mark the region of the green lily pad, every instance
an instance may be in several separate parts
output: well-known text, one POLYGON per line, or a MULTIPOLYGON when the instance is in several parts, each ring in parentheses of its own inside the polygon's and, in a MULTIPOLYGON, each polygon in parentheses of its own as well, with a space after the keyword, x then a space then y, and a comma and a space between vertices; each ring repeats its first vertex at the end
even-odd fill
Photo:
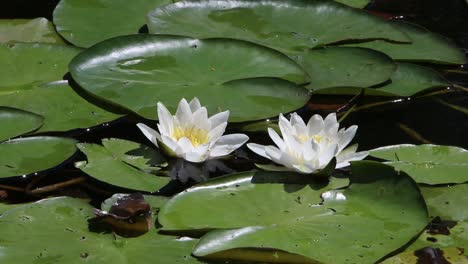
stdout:
POLYGON ((376 16, 371 15, 361 10, 352 8, 332 1, 286 0, 267 1, 243 0, 233 2, 228 0, 202 0, 200 1, 183 1, 157 8, 148 14, 148 26, 150 33, 181 35, 199 38, 214 38, 221 37, 245 40, 256 43, 288 53, 300 52, 326 44, 349 40, 390 39, 394 41, 407 42, 412 41, 405 34, 394 28, 392 24, 376 16))
POLYGON ((303 106, 309 99, 308 91, 291 82, 302 83, 307 82, 307 77, 300 67, 287 57, 273 50, 250 43, 233 40, 218 39, 200 40, 177 36, 155 35, 132 35, 112 39, 98 44, 78 55, 70 64, 70 71, 74 79, 87 91, 101 98, 127 108, 147 118, 156 119, 156 103, 161 100, 171 111, 176 109, 178 103, 184 97, 190 100, 197 96, 211 114, 221 111, 230 110, 230 121, 241 121, 261 119, 277 115, 282 112, 290 112, 303 106))
POLYGON ((462 183, 468 181, 468 151, 459 147, 435 145, 428 144, 418 145, 402 144, 404 145, 394 145, 375 149, 370 151, 371 156, 387 160, 389 160, 388 164, 395 167, 396 169, 404 171, 410 175, 416 182, 434 185, 437 184, 462 183))
POLYGON ((445 220, 462 221, 468 221, 468 207, 465 205, 468 205, 468 184, 458 184, 460 185, 448 186, 421 186, 421 191, 424 198, 428 207, 430 217, 434 217, 438 216, 445 220))
POLYGON ((363 8, 368 5, 371 1, 372 0, 335 0, 335 1, 352 7, 359 8, 363 8))
POLYGON ((452 247, 440 249, 438 248, 424 248, 419 250, 411 251, 406 251, 383 261, 382 264, 419 264, 426 259, 430 259, 430 261, 438 261, 432 263, 444 263, 440 261, 446 261, 445 263, 456 264, 465 264, 467 260, 467 256, 463 254, 463 250, 460 249, 460 248, 452 247))
POLYGON ((155 150, 135 142, 118 139, 103 139, 103 146, 95 144, 80 143, 76 146, 87 156, 88 162, 78 164, 78 168, 97 180, 116 186, 134 190, 149 192, 154 192, 168 183, 171 179, 167 177, 162 177, 149 173, 157 169, 156 165, 158 165, 162 158, 155 150))
POLYGON ((159 6, 172 3, 172 0, 136 0, 132 1, 120 0, 96 0, 92 1, 84 0, 61 0, 54 10, 53 19, 58 32, 67 40, 77 46, 82 47, 89 47, 101 41, 108 39, 112 37, 138 33, 139 29, 146 23, 145 16, 147 12, 159 6))
POLYGON ((335 47, 326 47, 326 48, 310 50, 293 57, 297 63, 301 65, 310 77, 310 85, 307 87, 312 90, 334 87, 367 87, 385 82, 390 78, 396 69, 396 66, 392 59, 382 53, 373 51, 368 49, 335 47))
MULTIPOLYGON (((424 231, 407 249, 407 251, 418 250, 426 247, 441 248, 450 248, 455 247, 461 249, 462 252, 466 252, 464 254, 468 259, 468 222, 461 221, 463 222, 449 222, 448 226, 442 222, 439 226, 433 227, 436 229, 432 231, 428 230, 424 231)), ((435 225, 432 222, 431 225, 435 225)))
POLYGON ((43 123, 44 118, 37 114, 10 107, 0 106, 0 142, 4 141, 11 138, 33 131, 39 128, 43 123))
POLYGON ((214 230, 203 236, 193 251, 194 256, 212 259, 241 259, 249 262, 256 261, 273 261, 287 263, 373 263, 389 253, 403 246, 423 229, 428 221, 426 209, 418 188, 412 179, 403 174, 398 175, 392 167, 375 162, 353 162, 352 168, 351 186, 342 190, 330 190, 328 186, 313 184, 300 186, 296 184, 280 184, 281 181, 288 180, 290 173, 254 172, 236 174, 195 186, 169 200, 159 213, 159 220, 163 230, 180 233, 196 230, 214 230))
POLYGON ((32 19, 0 19, 0 43, 15 42, 30 42, 47 43, 64 44, 64 42, 60 36, 56 32, 52 23, 45 18, 36 18, 32 19))
POLYGON ((0 203, 0 216, 5 212, 7 211, 23 205, 24 204, 14 204, 0 203))
POLYGON ((9 177, 27 175, 33 173, 39 172, 58 166, 73 155, 76 151, 76 140, 70 138, 50 137, 42 136, 44 137, 37 137, 21 138, 7 141, 0 144, 0 156, 2 157, 0 160, 0 178, 5 178, 9 177))
POLYGON ((0 95, 4 94, 13 93, 22 90, 27 90, 41 84, 63 79, 63 77, 68 71, 67 67, 70 60, 81 50, 74 48, 61 45, 29 43, 17 43, 13 44, 0 44, 0 76, 0 95))
POLYGON ((432 69, 414 64, 408 63, 398 63, 397 69, 391 77, 391 83, 386 85, 382 87, 377 88, 377 90, 387 92, 399 96, 411 96, 421 92, 437 88, 446 87, 452 85, 446 80, 438 73, 432 69))
POLYGON ((412 39, 412 43, 405 44, 393 43, 381 40, 356 44, 351 44, 351 46, 357 46, 377 50, 386 54, 396 60, 407 61, 414 61, 447 64, 464 64, 468 63, 467 59, 462 50, 453 43, 450 39, 429 31, 423 27, 403 22, 393 22, 395 27, 408 35, 412 39))
POLYGON ((35 133, 55 131, 67 131, 80 128, 86 128, 91 127, 114 120, 122 116, 121 115, 108 111, 80 96, 73 88, 68 85, 67 81, 48 84, 28 90, 24 90, 13 93, 0 96, 0 105, 18 108, 33 112, 41 115, 45 118, 44 123, 35 133))
POLYGON ((88 231, 88 225, 87 220, 93 216, 93 208, 86 202, 78 199, 63 197, 48 199, 26 205, 8 211, 0 217, 2 244, 0 259, 0 263, 79 263, 83 262, 90 263, 105 263, 124 264, 136 262, 144 264, 154 263, 155 258, 162 263, 198 263, 198 261, 190 256, 190 250, 198 240, 181 239, 157 234, 152 230, 145 235, 135 238, 116 238, 111 234, 99 234, 88 231))

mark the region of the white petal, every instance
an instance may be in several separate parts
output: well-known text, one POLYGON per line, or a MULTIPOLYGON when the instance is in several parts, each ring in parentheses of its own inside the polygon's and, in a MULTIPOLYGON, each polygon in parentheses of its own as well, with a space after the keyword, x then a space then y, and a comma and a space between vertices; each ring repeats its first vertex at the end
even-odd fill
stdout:
POLYGON ((157 107, 158 116, 160 127, 160 132, 163 134, 169 135, 173 133, 173 129, 174 125, 173 122, 173 118, 171 114, 166 107, 162 103, 158 102, 157 107))
POLYGON ((285 148, 285 144, 284 142, 274 129, 270 128, 268 128, 268 133, 270 137, 273 141, 279 148, 279 149, 283 149, 285 148))
POLYGON ((304 164, 300 164, 302 165, 295 165, 291 166, 296 170, 294 171, 305 174, 309 174, 317 170, 315 169, 313 169, 304 164))
POLYGON ((307 124, 308 134, 310 136, 316 135, 317 134, 321 131, 323 130, 324 124, 323 118, 320 115, 316 114, 317 115, 313 115, 309 120, 307 124))
POLYGON ((179 103, 176 113, 177 120, 178 120, 180 124, 187 124, 191 121, 192 117, 192 113, 189 105, 185 98, 183 98, 179 103))
POLYGON ((192 152, 194 148, 191 141, 187 138, 185 137, 183 137, 179 139, 177 143, 178 147, 176 151, 177 151, 177 154, 184 154, 190 152, 192 152))
POLYGON ((249 140, 248 136, 247 136, 243 134, 229 134, 231 135, 226 135, 219 138, 214 145, 209 154, 210 158, 213 157, 217 157, 224 156, 229 154, 244 144, 249 140))
POLYGON ((194 126, 206 131, 209 131, 211 127, 210 128, 210 123, 208 120, 208 115, 207 110, 205 107, 201 107, 193 113, 191 123, 194 126))
POLYGON ((163 135, 161 135, 161 139, 159 143, 161 145, 161 144, 165 146, 161 146, 160 145, 161 150, 163 148, 167 148, 168 152, 171 152, 166 154, 175 155, 178 157, 182 157, 177 154, 178 144, 171 138, 167 136, 163 135))
POLYGON ((270 159, 277 163, 279 163, 281 162, 282 154, 281 150, 275 147, 271 146, 266 146, 265 149, 266 154, 270 157, 270 159))
POLYGON ((348 166, 350 161, 354 161, 361 160, 368 156, 370 152, 366 151, 358 152, 353 152, 357 149, 357 144, 355 149, 354 146, 356 145, 354 145, 350 147, 341 152, 336 158, 337 158, 337 164, 336 168, 342 168, 348 166), (352 150, 348 151, 346 150, 349 149, 354 148, 352 150))
POLYGON ((227 122, 224 122, 219 125, 211 130, 208 134, 209 140, 211 143, 211 145, 214 145, 219 138, 224 134, 227 124, 227 122))
POLYGON ((354 125, 343 131, 338 140, 339 148, 339 152, 341 151, 351 142, 355 135, 358 127, 355 125, 354 125))
POLYGON ((201 106, 199 99, 196 97, 195 97, 190 101, 189 105, 192 113, 199 109, 201 106))
POLYGON ((279 116, 279 126, 281 133, 284 139, 285 135, 289 135, 293 134, 293 129, 289 121, 281 114, 279 116))
POLYGON ((324 129, 327 134, 332 135, 336 134, 338 131, 339 125, 336 118, 336 114, 335 113, 331 113, 325 118, 324 123, 324 129))
POLYGON ((137 126, 142 132, 154 145, 158 147, 158 143, 157 141, 158 139, 161 140, 161 137, 159 133, 155 130, 142 123, 138 123, 137 126))
POLYGON ((229 117, 230 112, 228 111, 223 111, 225 112, 221 112, 214 115, 209 118, 210 123, 212 128, 216 127, 221 124, 227 122, 227 121, 229 117))
POLYGON ((270 158, 269 157, 266 153, 265 148, 266 146, 254 143, 251 143, 247 144, 247 146, 250 150, 257 154, 266 158, 270 158))
POLYGON ((331 144, 324 148, 326 149, 321 149, 321 151, 319 157, 319 162, 320 164, 318 169, 322 169, 334 158, 337 153, 338 149, 338 145, 336 144, 331 144))
POLYGON ((186 160, 192 162, 199 163, 197 162, 202 162, 206 160, 208 156, 207 154, 208 150, 208 146, 206 145, 200 145, 192 150, 191 152, 185 153, 184 158, 186 160))
POLYGON ((291 126, 295 126, 297 125, 305 127, 306 126, 302 118, 296 113, 292 113, 291 116, 290 120, 291 126))

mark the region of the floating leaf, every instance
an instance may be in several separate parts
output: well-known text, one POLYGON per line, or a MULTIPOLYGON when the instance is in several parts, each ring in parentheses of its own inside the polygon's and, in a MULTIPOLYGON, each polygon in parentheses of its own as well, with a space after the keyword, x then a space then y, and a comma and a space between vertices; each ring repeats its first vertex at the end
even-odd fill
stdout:
POLYGON ((395 145, 378 148, 370 151, 371 156, 390 161, 386 163, 393 166, 397 169, 404 171, 410 175, 417 183, 434 184, 461 183, 468 181, 468 151, 459 147, 435 145, 428 144, 422 145, 417 145, 404 144, 402 145, 395 145))
POLYGON ((388 80, 396 69, 396 66, 392 59, 382 53, 373 51, 368 49, 335 47, 328 47, 326 48, 310 50, 293 57, 304 69, 310 75, 310 85, 307 87, 312 90, 334 87, 367 87, 382 83, 388 80))
POLYGON ((59 33, 66 39, 75 45, 81 47, 89 47, 101 41, 108 39, 112 37, 138 33, 139 29, 146 23, 145 18, 146 13, 158 6, 172 3, 172 0, 135 0, 131 1, 121 0, 96 0, 92 1, 84 0, 61 0, 54 11, 53 19, 59 33))
POLYGON ((34 88, 30 90, 25 90, 0 96, 0 105, 18 108, 33 112, 41 115, 45 118, 44 123, 36 132, 66 131, 74 129, 91 127, 117 119, 122 116, 111 112, 107 111, 95 104, 82 97, 71 87, 67 84, 67 80, 62 82, 52 83, 39 87, 34 88))
POLYGON ((462 264, 466 263, 467 257, 463 254, 463 250, 460 250, 460 248, 453 247, 440 249, 428 247, 413 251, 406 251, 390 258, 380 263, 383 264, 419 264, 423 261, 433 261, 430 263, 443 263, 458 264, 462 264))
POLYGON ((43 123, 44 118, 37 114, 25 111, 19 109, 0 106, 0 142, 35 130, 39 128, 43 123))
POLYGON ((183 97, 190 99, 197 96, 212 114, 220 111, 231 110, 230 121, 241 121, 261 119, 277 115, 282 112, 290 112, 303 106, 309 98, 306 90, 291 82, 302 83, 307 82, 307 77, 300 67, 287 57, 275 51, 253 44, 241 41, 217 39, 201 40, 175 36, 141 35, 131 35, 112 39, 98 44, 78 55, 70 64, 70 71, 74 79, 86 90, 99 97, 125 107, 147 118, 156 119, 156 103, 161 100, 172 112, 183 97))
POLYGON ((49 199, 26 205, 8 211, 0 217, 0 237, 2 237, 2 254, 0 254, 0 263, 79 263, 83 262, 95 264, 103 263, 124 264, 132 263, 149 264, 155 262, 155 257, 159 263, 198 263, 198 261, 190 256, 190 251, 197 240, 181 239, 160 235, 155 232, 150 232, 143 236, 135 238, 116 238, 110 234, 99 234, 88 231, 87 219, 93 216, 92 207, 84 201, 72 198, 61 197, 59 198, 49 199))
POLYGON ((409 61, 415 61, 448 64, 464 64, 468 62, 462 50, 453 43, 450 39, 429 31, 423 27, 403 22, 393 22, 393 25, 398 29, 405 33, 412 39, 412 43, 403 44, 387 42, 388 41, 379 40, 357 44, 353 44, 350 46, 357 46, 377 50, 386 54, 396 60, 409 61))
POLYGON ((363 8, 368 5, 371 1, 372 0, 335 0, 335 1, 352 7, 359 8, 363 8))
POLYGON ((429 229, 425 231, 409 246, 407 250, 416 250, 428 247, 446 248, 449 247, 458 247, 467 251, 468 251, 468 222, 463 222, 446 221, 442 220, 440 221, 434 221, 429 225, 429 229))
POLYGON ((170 178, 157 176, 145 171, 151 171, 161 159, 160 153, 152 153, 156 151, 138 143, 128 141, 119 139, 111 139, 109 140, 103 140, 104 147, 96 144, 82 143, 77 145, 80 150, 87 155, 88 162, 84 164, 79 164, 80 169, 92 177, 98 180, 112 185, 129 189, 150 192, 154 192, 168 183, 170 178), (121 144, 121 147, 116 145, 121 144))
POLYGON ((447 87, 451 85, 451 84, 435 71, 429 68, 409 63, 398 63, 398 68, 391 77, 391 83, 384 86, 378 88, 378 90, 390 93, 399 96, 411 96, 421 92, 436 88, 447 87))
POLYGON ((163 230, 180 233, 197 230, 202 231, 215 229, 203 237, 192 252, 195 256, 213 259, 241 259, 249 262, 256 261, 273 261, 287 263, 297 260, 297 255, 304 256, 296 263, 373 263, 405 244, 422 230, 427 223, 427 213, 417 185, 405 174, 397 175, 392 167, 373 162, 353 162, 351 184, 347 189, 333 190, 310 180, 310 185, 280 184, 288 179, 289 173, 255 172, 242 173, 221 178, 193 187, 169 200, 161 210, 159 217, 163 230))
POLYGON ((421 191, 424 198, 428 207, 430 217, 434 217, 438 216, 445 220, 462 221, 468 221, 468 207, 465 205, 468 205, 468 184, 458 184, 460 185, 448 186, 421 186, 421 191))
POLYGON ((68 71, 67 67, 70 60, 81 50, 61 45, 24 43, 17 43, 15 44, 0 44, 0 76, 0 95, 9 93, 13 93, 18 91, 31 89, 35 86, 57 80, 61 80, 68 71))
POLYGON ((33 137, 16 139, 7 141, 0 144, 0 156, 2 157, 0 160, 0 178, 5 178, 9 177, 25 175, 46 170, 58 166, 73 155, 76 151, 75 143, 77 143, 74 139, 55 137, 44 137, 33 137))
POLYGON ((32 19, 0 19, 0 43, 15 42, 30 42, 47 43, 64 44, 64 42, 60 36, 56 32, 52 23, 45 18, 36 18, 32 19))
POLYGON ((348 7, 333 1, 287 0, 266 1, 246 0, 233 1, 225 0, 202 0, 200 1, 183 1, 157 8, 148 14, 148 25, 150 33, 181 35, 199 38, 215 38, 220 37, 246 40, 276 49, 288 53, 308 50, 310 48, 332 43, 349 40, 390 39, 394 41, 411 42, 405 34, 394 28, 392 24, 378 17, 366 13, 361 10, 348 7))

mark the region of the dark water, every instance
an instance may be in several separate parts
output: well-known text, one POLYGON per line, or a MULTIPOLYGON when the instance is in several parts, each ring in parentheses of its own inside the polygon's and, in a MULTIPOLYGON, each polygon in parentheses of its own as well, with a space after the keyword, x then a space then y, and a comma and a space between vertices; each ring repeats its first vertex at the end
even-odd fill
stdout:
MULTIPOLYGON (((371 105, 382 98, 360 98, 351 103, 361 110, 352 113, 342 122, 345 127, 356 123, 359 127, 355 141, 360 143, 360 149, 370 149, 386 145, 408 143, 414 144, 427 143, 458 146, 468 148, 468 114, 455 110, 440 101, 457 106, 468 108, 468 90, 452 87, 441 91, 435 95, 416 98, 404 98, 376 106, 371 105)), ((365 9, 391 19, 397 19, 416 23, 451 38, 467 53, 468 49, 468 8, 465 0, 375 0, 365 9)), ((92 142, 99 143, 101 138, 116 137, 146 143, 146 140, 134 124, 142 120, 134 116, 128 116, 116 121, 94 128, 89 131, 81 130, 74 131, 61 135, 74 137, 83 142, 92 142)), ((2 0, 0 7, 0 18, 24 18, 45 17, 51 19, 53 9, 59 0, 18 0, 10 1, 2 0)), ((0 184, 23 188, 29 185, 39 187, 72 179, 85 175, 73 167, 73 162, 86 159, 82 154, 77 154, 70 162, 57 169, 47 172, 41 180, 32 184, 33 178, 2 180, 0 184)), ((85 182, 56 190, 52 195, 68 195, 76 197, 93 197, 96 203, 114 193, 127 191, 123 189, 113 188, 88 178, 85 182)), ((316 113, 325 114, 347 106, 352 97, 348 96, 313 96, 308 105, 299 111, 305 119, 316 113)), ((241 171, 253 168, 251 160, 256 158, 243 148, 237 152, 239 157, 226 164, 226 168, 214 172, 212 177, 231 171, 241 171)), ((429 65, 439 70, 450 82, 468 88, 468 66, 453 67, 429 65), (457 73, 448 73, 447 70, 457 70, 457 73)), ((21 192, 6 190, 3 194, 0 186, 0 196, 9 201, 18 201, 35 200, 43 196, 25 195, 21 192)), ((167 195, 180 191, 194 183, 193 179, 185 184, 175 181, 170 183, 161 193, 167 195)), ((252 141, 265 141, 265 135, 256 133, 251 135, 252 141)))

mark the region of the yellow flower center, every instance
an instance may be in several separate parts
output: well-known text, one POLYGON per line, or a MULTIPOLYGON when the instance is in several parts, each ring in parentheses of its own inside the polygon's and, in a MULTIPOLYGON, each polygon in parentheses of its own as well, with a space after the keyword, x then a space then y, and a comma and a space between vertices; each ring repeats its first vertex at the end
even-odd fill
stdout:
POLYGON ((180 127, 176 127, 173 132, 172 137, 173 138, 177 141, 181 138, 185 137, 189 139, 194 147, 207 143, 209 141, 208 132, 202 129, 194 127, 195 126, 189 126, 191 127, 186 127, 184 128, 180 127))
MULTIPOLYGON (((310 139, 310 137, 306 134, 302 134, 298 136, 297 139, 300 143, 303 143, 310 139)), ((323 137, 319 135, 315 135, 311 137, 318 143, 320 143, 323 138, 323 137)))

